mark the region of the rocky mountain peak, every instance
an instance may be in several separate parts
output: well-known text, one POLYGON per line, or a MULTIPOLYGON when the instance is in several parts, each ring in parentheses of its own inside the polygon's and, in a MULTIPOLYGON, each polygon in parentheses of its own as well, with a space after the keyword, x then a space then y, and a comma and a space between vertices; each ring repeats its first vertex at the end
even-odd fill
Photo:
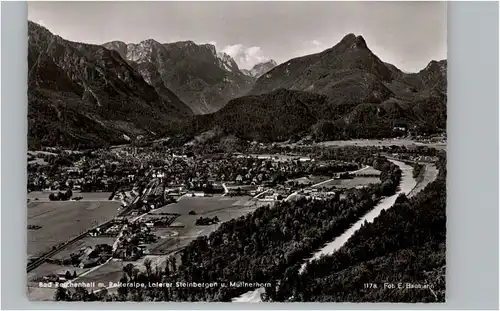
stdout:
POLYGON ((127 51, 127 45, 125 42, 119 41, 112 41, 104 44, 102 45, 106 48, 110 50, 114 50, 118 52, 123 59, 126 59, 127 51))
POLYGON ((231 56, 223 52, 217 52, 216 55, 218 62, 219 67, 225 70, 232 72, 239 72, 239 68, 237 64, 231 56))
POLYGON ((243 73, 248 76, 258 78, 278 65, 277 64, 272 58, 268 61, 259 63, 253 66, 252 69, 248 70, 242 70, 243 73))
POLYGON ((367 48, 367 45, 365 39, 361 36, 357 36, 354 41, 353 45, 351 46, 354 48, 367 48))
POLYGON ((49 30, 46 28, 34 22, 28 20, 28 32, 29 34, 33 34, 36 32, 41 32, 47 34, 51 34, 49 30))
POLYGON ((443 73, 446 72, 447 68, 447 60, 441 60, 439 61, 433 60, 429 62, 429 64, 420 72, 425 71, 439 72, 443 73))
MULTIPOLYGON (((146 81, 158 90, 170 89, 197 114, 209 113, 217 110, 226 104, 228 100, 244 93, 249 89, 253 80, 242 73, 233 58, 224 53, 218 53, 215 46, 211 44, 197 44, 189 40, 161 44, 154 40, 150 39, 136 44, 127 44, 126 60, 134 66, 146 81)), ((118 45, 105 45, 106 47, 117 50, 118 45)))
POLYGON ((181 47, 186 47, 193 46, 197 45, 192 41, 190 40, 187 40, 183 41, 179 41, 175 43, 181 47))
POLYGON ((348 33, 350 34, 345 35, 340 42, 341 43, 347 44, 351 44, 355 41, 356 37, 357 36, 353 33, 348 33))
POLYGON ((348 33, 350 34, 345 35, 342 39, 336 46, 341 46, 347 48, 355 49, 356 48, 362 49, 366 49, 367 45, 365 39, 360 35, 356 36, 356 35, 352 33, 348 33))
POLYGON ((202 46, 210 50, 215 57, 217 54, 216 48, 213 44, 207 43, 205 44, 202 45, 202 46))

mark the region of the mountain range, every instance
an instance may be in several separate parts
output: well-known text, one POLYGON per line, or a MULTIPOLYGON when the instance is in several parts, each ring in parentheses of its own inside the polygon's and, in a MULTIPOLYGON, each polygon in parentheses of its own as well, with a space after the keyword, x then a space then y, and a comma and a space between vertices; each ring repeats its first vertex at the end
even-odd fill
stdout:
POLYGON ((245 94, 251 87, 254 81, 254 77, 243 73, 233 59, 225 53, 217 53, 214 45, 208 44, 198 45, 191 41, 186 41, 162 44, 150 38, 137 44, 127 44, 117 41, 106 43, 103 46, 109 49, 118 51, 122 57, 144 77, 146 81, 160 91, 165 88, 172 90, 195 114, 202 114, 214 112, 224 106, 228 100, 245 94))
POLYGON ((174 93, 167 89, 159 93, 131 66, 117 53, 101 46, 67 41, 35 23, 29 22, 28 30, 28 141, 30 146, 45 145, 57 145, 72 146, 80 144, 85 145, 98 145, 126 141, 133 136, 150 135, 163 128, 164 124, 174 119, 182 118, 192 115, 191 111, 174 93))
POLYGON ((194 136, 216 129, 220 133, 248 140, 278 141, 311 135, 317 140, 368 137, 388 137, 400 134, 393 129, 404 127, 427 133, 446 130, 446 60, 432 61, 418 73, 404 73, 393 65, 383 62, 368 47, 363 37, 349 34, 333 47, 319 53, 291 59, 279 65, 272 60, 256 65, 250 70, 241 69, 229 55, 219 52, 210 44, 196 44, 191 41, 160 43, 151 39, 136 44, 117 41, 94 45, 68 41, 29 21, 28 59, 29 143, 31 148, 41 145, 87 146, 125 142, 141 136, 154 136, 182 134, 194 136))
POLYGON ((431 61, 426 68, 417 73, 404 73, 393 65, 383 62, 369 49, 364 38, 353 34, 348 34, 336 45, 322 52, 293 59, 277 66, 258 78, 247 95, 230 101, 209 120, 204 119, 205 129, 216 127, 245 139, 275 141, 291 139, 297 136, 311 135, 318 140, 391 137, 402 135, 401 131, 411 130, 418 134, 428 134, 446 130, 446 116, 447 60, 431 61))

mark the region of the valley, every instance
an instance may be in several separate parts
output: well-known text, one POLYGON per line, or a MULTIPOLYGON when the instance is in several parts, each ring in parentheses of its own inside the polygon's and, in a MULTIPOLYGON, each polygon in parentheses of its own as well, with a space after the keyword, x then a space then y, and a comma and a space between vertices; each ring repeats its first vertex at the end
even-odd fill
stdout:
MULTIPOLYGON (((144 273, 154 278, 165 272, 174 280, 195 281, 200 279, 183 278, 181 272, 196 268, 192 265, 203 257, 190 257, 192 250, 208 239, 215 243, 230 226, 270 212, 271 207, 282 215, 305 204, 316 210, 320 207, 339 204, 348 209, 333 218, 338 220, 327 225, 311 222, 308 230, 319 230, 317 234, 304 232, 311 244, 299 252, 288 255, 298 262, 308 253, 344 232, 338 239, 346 240, 368 217, 372 221, 381 210, 391 207, 400 191, 408 194, 414 187, 413 196, 438 176, 432 169, 422 171, 423 177, 420 182, 406 180, 411 177, 412 163, 435 163, 442 150, 411 144, 403 147, 395 145, 355 146, 304 146, 292 149, 286 145, 266 144, 248 145, 245 149, 239 148, 233 153, 220 153, 195 145, 172 148, 153 143, 149 146, 137 147, 124 145, 116 148, 74 153, 60 152, 42 153, 49 163, 60 162, 70 166, 57 166, 57 175, 45 170, 51 166, 44 164, 32 164, 33 171, 29 176, 29 210, 36 213, 29 218, 29 224, 42 227, 33 231, 33 243, 28 245, 28 251, 36 255, 37 265, 29 269, 28 288, 32 299, 50 300, 62 294, 54 289, 39 289, 40 282, 61 282, 71 284, 86 284, 92 287, 79 288, 73 295, 91 295, 92 299, 106 296, 123 297, 124 293, 121 288, 105 285, 137 278, 144 273), (72 192, 72 198, 82 198, 74 202, 70 197, 58 202, 53 200, 65 192, 65 185, 98 192, 72 192), (58 206, 67 220, 47 216, 58 206), (73 207, 88 209, 85 215, 66 213, 73 207), (353 211, 350 202, 358 196, 365 198, 353 211), (54 232, 62 225, 70 226, 73 231, 54 232), (383 155, 389 153, 398 160, 387 160, 383 155), (79 234, 70 244, 59 244, 79 234), (81 223, 96 211, 95 219, 81 223), (356 219, 366 213, 365 218, 356 219)), ((264 282, 261 276, 254 279, 248 271, 223 275, 205 281, 228 282, 246 281, 264 282)), ((244 288, 230 288, 227 294, 218 298, 213 289, 206 293, 213 299, 227 299, 244 288)), ((261 266, 277 277, 285 266, 280 262, 277 267, 261 266)), ((261 290, 243 295, 234 301, 245 301, 245 296, 257 297, 261 290)), ((233 250, 236 255, 244 250, 240 246, 233 250)), ((224 234, 230 246, 234 239, 224 234)), ((207 259, 216 254, 206 253, 207 259)))
MULTIPOLYGON (((447 60, 430 60, 425 68, 411 74, 383 61, 370 48, 369 39, 349 32, 329 48, 279 62, 263 56, 246 68, 239 65, 252 55, 240 53, 243 45, 218 46, 216 42, 199 44, 189 40, 162 42, 147 37, 130 43, 118 40, 95 45, 66 40, 43 26, 28 21, 28 143, 27 164, 27 293, 32 301, 150 301, 279 302, 330 301, 341 302, 444 302, 444 290, 446 226, 447 60), (363 284, 401 281, 426 284, 426 291, 369 291, 363 284)), ((256 46, 246 50, 259 53, 256 46)))

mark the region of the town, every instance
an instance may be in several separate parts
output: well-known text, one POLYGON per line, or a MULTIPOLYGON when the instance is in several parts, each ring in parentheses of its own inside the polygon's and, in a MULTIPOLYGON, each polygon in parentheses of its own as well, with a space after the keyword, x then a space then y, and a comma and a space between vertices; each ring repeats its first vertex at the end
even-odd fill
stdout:
MULTIPOLYGON (((356 161, 340 156, 338 151, 326 152, 324 150, 347 150, 346 148, 286 147, 270 144, 249 143, 247 148, 231 152, 214 153, 208 148, 171 147, 154 142, 143 146, 124 145, 95 150, 79 151, 58 150, 53 148, 28 153, 28 260, 27 267, 31 296, 53 298, 53 288, 40 288, 39 282, 60 282, 67 284, 82 282, 95 285, 94 291, 102 290, 100 283, 118 282, 125 270, 136 274, 142 269, 169 269, 174 272, 181 260, 178 253, 198 236, 206 236, 215 231, 222 223, 251 213, 261 206, 302 199, 319 200, 346 198, 349 191, 380 183, 381 174, 376 162, 356 161)), ((421 175, 433 174, 433 163, 437 161, 436 149, 417 145, 401 147, 394 145, 370 146, 374 158, 385 157, 426 166, 421 175)), ((435 176, 430 176, 424 183, 432 181, 435 176)))

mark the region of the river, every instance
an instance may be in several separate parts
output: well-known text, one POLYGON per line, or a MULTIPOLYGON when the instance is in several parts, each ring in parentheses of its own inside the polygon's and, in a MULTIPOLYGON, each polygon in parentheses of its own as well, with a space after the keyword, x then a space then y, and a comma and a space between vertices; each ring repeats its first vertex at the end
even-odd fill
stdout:
MULTIPOLYGON (((322 248, 315 252, 302 266, 299 273, 302 273, 307 263, 321 257, 321 256, 331 254, 336 251, 345 244, 350 237, 360 228, 365 221, 369 223, 374 221, 373 220, 378 216, 382 210, 385 210, 393 206, 399 194, 404 193, 409 194, 413 189, 417 183, 412 176, 412 172, 413 168, 411 166, 396 160, 389 160, 399 166, 402 172, 402 176, 399 188, 396 194, 381 200, 374 209, 369 212, 341 235, 332 241, 328 243, 322 248)), ((261 302, 260 294, 264 292, 264 288, 258 288, 258 289, 247 292, 238 297, 232 299, 233 302, 261 302)))

